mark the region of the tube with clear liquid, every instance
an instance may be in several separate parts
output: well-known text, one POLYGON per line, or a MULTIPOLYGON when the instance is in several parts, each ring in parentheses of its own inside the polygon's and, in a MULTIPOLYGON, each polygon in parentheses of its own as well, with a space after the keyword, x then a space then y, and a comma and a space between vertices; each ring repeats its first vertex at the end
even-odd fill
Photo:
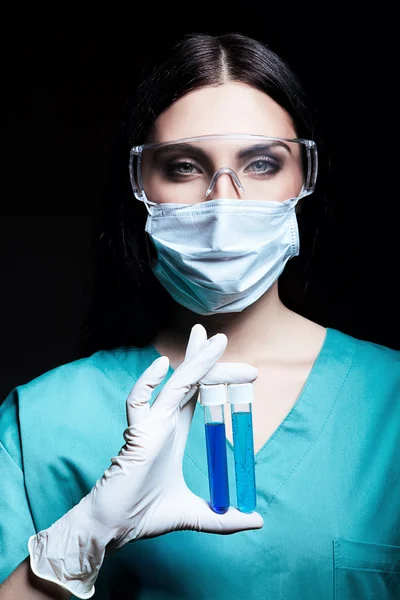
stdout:
POLYGON ((252 383, 244 384, 228 384, 227 400, 231 407, 231 413, 233 436, 233 441, 235 468, 236 492, 237 507, 241 512, 250 513, 254 511, 256 507, 256 491, 254 445, 252 417, 253 387, 252 383))
POLYGON ((224 411, 224 406, 226 403, 226 384, 218 384, 216 385, 200 385, 200 402, 204 408, 204 417, 207 457, 210 498, 210 504, 213 511, 219 514, 223 514, 227 512, 230 504, 228 474, 227 456, 226 435, 224 411))

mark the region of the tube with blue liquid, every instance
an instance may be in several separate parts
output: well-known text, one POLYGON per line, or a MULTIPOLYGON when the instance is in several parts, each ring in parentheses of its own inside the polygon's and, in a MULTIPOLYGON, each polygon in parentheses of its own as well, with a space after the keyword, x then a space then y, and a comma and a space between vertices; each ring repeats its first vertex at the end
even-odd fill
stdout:
POLYGON ((237 507, 241 512, 250 513, 254 511, 256 507, 256 491, 255 470, 254 447, 252 416, 252 404, 254 397, 252 382, 243 384, 227 384, 227 399, 231 406, 231 413, 233 436, 236 488, 236 495, 237 507))
POLYGON ((227 455, 226 435, 224 411, 224 406, 226 403, 226 384, 206 385, 201 384, 200 387, 200 396, 199 400, 204 408, 204 418, 210 496, 210 504, 213 511, 219 514, 223 514, 227 512, 230 504, 228 474, 227 455))

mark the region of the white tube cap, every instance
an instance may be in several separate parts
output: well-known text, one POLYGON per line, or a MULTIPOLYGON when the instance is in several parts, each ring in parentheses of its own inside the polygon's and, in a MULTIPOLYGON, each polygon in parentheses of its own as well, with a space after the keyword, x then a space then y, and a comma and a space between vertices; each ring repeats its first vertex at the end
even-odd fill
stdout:
POLYGON ((226 389, 226 384, 219 384, 211 385, 201 384, 200 387, 199 401, 202 405, 207 406, 211 406, 222 405, 227 402, 226 389))
POLYGON ((227 384, 227 399, 228 403, 233 404, 245 404, 252 403, 254 399, 254 392, 253 383, 246 383, 242 384, 227 384))

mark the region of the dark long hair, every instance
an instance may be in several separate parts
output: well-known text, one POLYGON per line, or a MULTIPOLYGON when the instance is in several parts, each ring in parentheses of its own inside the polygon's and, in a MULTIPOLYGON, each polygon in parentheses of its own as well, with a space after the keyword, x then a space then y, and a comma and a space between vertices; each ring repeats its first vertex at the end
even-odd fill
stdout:
POLYGON ((317 142, 320 160, 320 175, 314 195, 306 198, 300 217, 301 255, 289 262, 280 280, 280 296, 286 304, 303 314, 307 313, 306 291, 310 273, 311 257, 315 256, 326 206, 321 188, 321 159, 324 153, 317 129, 314 109, 310 109, 302 86, 297 76, 285 62, 265 44, 242 34, 233 32, 220 35, 196 33, 187 35, 174 45, 169 55, 153 62, 148 66, 126 106, 113 151, 101 215, 94 233, 93 278, 92 297, 79 346, 79 355, 87 355, 97 350, 123 346, 144 346, 150 343, 168 318, 174 301, 154 276, 150 267, 144 228, 147 214, 144 204, 134 199, 128 176, 128 159, 131 146, 145 142, 157 117, 176 100, 191 91, 204 86, 221 84, 228 79, 235 82, 245 83, 266 93, 290 114, 298 137, 313 139, 317 142))

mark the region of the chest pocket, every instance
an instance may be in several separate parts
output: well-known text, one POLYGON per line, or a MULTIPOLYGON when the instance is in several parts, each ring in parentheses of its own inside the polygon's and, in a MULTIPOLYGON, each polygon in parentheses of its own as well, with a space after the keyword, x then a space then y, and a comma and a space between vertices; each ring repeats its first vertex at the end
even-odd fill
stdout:
POLYGON ((334 566, 334 600, 398 600, 400 596, 400 546, 395 546, 355 541, 340 538, 333 540, 334 566))

